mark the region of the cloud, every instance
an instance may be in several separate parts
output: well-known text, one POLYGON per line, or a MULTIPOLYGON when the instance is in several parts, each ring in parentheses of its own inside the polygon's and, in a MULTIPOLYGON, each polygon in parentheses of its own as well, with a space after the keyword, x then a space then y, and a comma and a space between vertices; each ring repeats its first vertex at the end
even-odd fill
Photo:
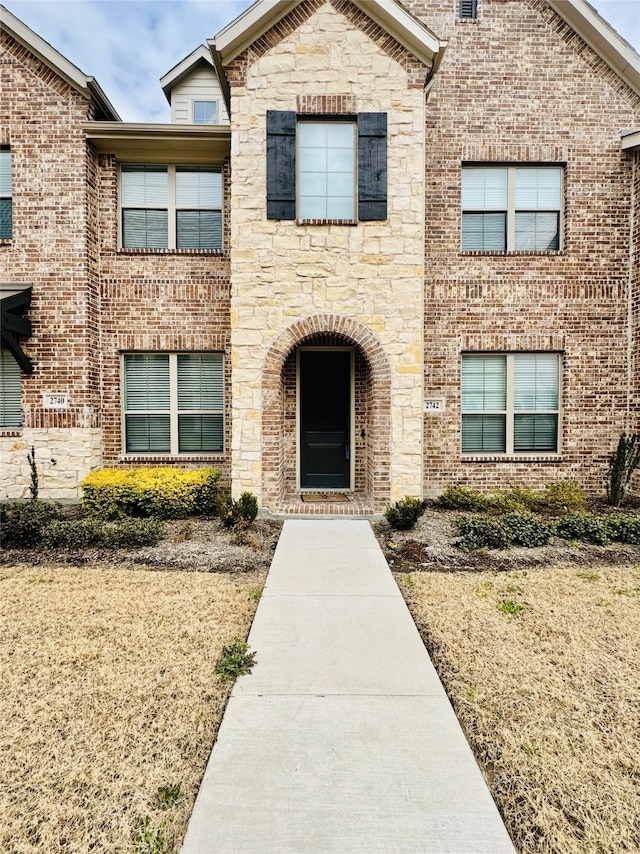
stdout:
MULTIPOLYGON (((3 0, 6 7, 86 74, 95 77, 123 119, 127 121, 168 122, 170 118, 169 108, 158 80, 200 44, 204 43, 251 5, 251 0, 56 0, 3 0)), ((640 50, 640 3, 636 0, 591 0, 591 4, 627 40, 640 50)))

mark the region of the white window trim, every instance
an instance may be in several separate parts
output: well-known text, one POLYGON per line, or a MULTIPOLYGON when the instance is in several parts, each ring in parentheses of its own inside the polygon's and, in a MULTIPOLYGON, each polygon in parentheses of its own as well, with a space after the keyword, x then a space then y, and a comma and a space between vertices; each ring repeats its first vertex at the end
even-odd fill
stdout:
POLYGON ((167 205, 151 204, 146 204, 143 209, 148 210, 167 210, 167 249, 159 248, 140 249, 136 247, 124 247, 123 211, 129 208, 136 209, 142 209, 137 206, 123 206, 122 173, 122 168, 119 169, 118 177, 119 185, 118 192, 119 204, 118 227, 118 243, 119 247, 130 251, 161 252, 169 250, 176 251, 201 252, 221 252, 225 240, 221 239, 221 247, 212 249, 183 249, 177 247, 176 210, 220 211, 221 217, 221 233, 224 238, 224 177, 223 170, 220 164, 210 163, 184 164, 176 163, 172 164, 124 163, 120 166, 139 166, 155 165, 167 167, 167 205), (204 166, 219 169, 221 176, 221 207, 208 206, 176 205, 176 168, 181 166, 192 167, 204 166))
POLYGON ((221 124, 221 108, 220 99, 213 97, 194 97, 189 98, 189 113, 192 124, 198 124, 198 126, 206 126, 213 127, 221 124), (200 102, 208 103, 212 103, 216 105, 216 121, 212 123, 195 123, 195 104, 200 102))
MULTIPOLYGON (((189 414, 200 414, 221 415, 223 420, 222 433, 222 449, 217 451, 179 452, 179 415, 185 411, 178 409, 178 356, 192 351, 182 351, 160 352, 169 357, 169 398, 170 408, 166 410, 155 409, 151 410, 134 410, 134 414, 144 415, 155 414, 168 414, 170 418, 170 450, 166 452, 149 451, 151 452, 127 451, 126 417, 129 413, 125 407, 125 355, 136 355, 136 351, 128 351, 121 354, 120 384, 121 392, 121 420, 122 454, 128 458, 135 457, 163 457, 170 458, 177 457, 182 459, 192 457, 217 457, 225 454, 225 428, 226 424, 225 389, 224 379, 225 375, 225 356, 222 352, 222 403, 220 409, 188 410, 189 414)), ((220 351, 196 351, 200 353, 220 353, 220 351)), ((157 351, 146 351, 146 353, 157 354, 157 351)))
POLYGON ((463 415, 506 415, 505 444, 505 451, 464 451, 462 447, 462 429, 460 441, 461 454, 464 458, 475 457, 512 457, 516 459, 531 457, 547 457, 554 458, 559 456, 561 452, 562 422, 562 359, 560 353, 544 351, 548 355, 556 356, 558 363, 558 408, 551 410, 534 410, 534 414, 552 414, 557 416, 556 451, 514 451, 514 423, 516 411, 514 407, 515 392, 514 367, 514 356, 522 354, 541 351, 522 351, 507 353, 485 351, 481 352, 464 352, 463 356, 479 356, 497 355, 506 357, 506 410, 488 410, 465 412, 462 406, 462 391, 461 395, 461 427, 463 415))
MULTIPOLYGON (((549 254, 564 250, 564 209, 565 187, 565 169, 563 164, 555 163, 542 164, 538 163, 521 163, 509 164, 488 162, 486 163, 464 163, 461 171, 471 168, 487 169, 507 169, 506 243, 506 247, 502 250, 486 249, 461 249, 462 252, 511 252, 541 254, 549 254), (535 249, 516 249, 516 214, 522 212, 528 212, 528 209, 518 209, 515 202, 516 192, 516 169, 554 169, 560 171, 560 204, 557 210, 558 216, 558 249, 553 250, 535 249)), ((484 210, 466 210, 461 206, 460 240, 462 241, 462 216, 466 213, 499 213, 503 211, 488 208, 484 210)), ((556 211, 556 209, 541 209, 540 212, 556 211)))

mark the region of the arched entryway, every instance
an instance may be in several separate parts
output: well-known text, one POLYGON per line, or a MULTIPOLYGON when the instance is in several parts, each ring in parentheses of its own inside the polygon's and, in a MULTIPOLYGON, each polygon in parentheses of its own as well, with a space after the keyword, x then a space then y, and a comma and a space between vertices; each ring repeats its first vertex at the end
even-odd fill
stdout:
POLYGON ((355 513, 380 511, 390 500, 390 456, 389 447, 391 424, 390 401, 391 381, 389 363, 381 344, 371 331, 353 319, 330 315, 315 315, 297 322, 282 333, 270 349, 264 364, 262 429, 263 441, 263 503, 271 508, 291 512, 322 511, 322 507, 302 504, 301 491, 309 499, 304 487, 326 492, 342 492, 349 500, 335 504, 330 501, 325 505, 327 512, 355 513), (314 436, 340 449, 328 465, 328 476, 317 478, 315 461, 309 466, 304 445, 309 427, 318 429, 314 436), (334 420, 313 422, 313 394, 323 395, 327 405, 314 408, 336 411, 334 420), (339 477, 333 461, 346 453, 348 461, 339 477), (336 388, 335 400, 329 389, 332 379, 322 377, 324 369, 335 374, 336 388), (343 417, 348 407, 348 419, 343 417))

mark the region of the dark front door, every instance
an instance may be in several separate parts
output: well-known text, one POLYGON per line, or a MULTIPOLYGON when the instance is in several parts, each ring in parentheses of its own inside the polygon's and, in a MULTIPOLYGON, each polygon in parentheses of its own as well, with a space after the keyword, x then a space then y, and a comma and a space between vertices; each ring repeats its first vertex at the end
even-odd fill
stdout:
POLYGON ((300 463, 302 488, 342 489, 350 487, 350 446, 351 376, 351 355, 350 351, 314 350, 301 350, 299 366, 300 412, 300 463))

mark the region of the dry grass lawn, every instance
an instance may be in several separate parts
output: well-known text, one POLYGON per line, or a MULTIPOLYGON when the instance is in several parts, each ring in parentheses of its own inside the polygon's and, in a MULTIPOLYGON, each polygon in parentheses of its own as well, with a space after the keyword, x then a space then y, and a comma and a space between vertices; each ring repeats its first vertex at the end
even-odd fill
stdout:
POLYGON ((0 568, 0 850, 3 854, 100 852, 138 854, 172 851, 181 841, 229 689, 213 673, 223 646, 236 637, 246 638, 265 573, 229 574, 26 565, 0 568))
POLYGON ((640 851, 640 567, 632 566, 566 564, 508 572, 418 572, 396 576, 468 738, 486 774, 515 845, 521 854, 616 854, 640 851))

